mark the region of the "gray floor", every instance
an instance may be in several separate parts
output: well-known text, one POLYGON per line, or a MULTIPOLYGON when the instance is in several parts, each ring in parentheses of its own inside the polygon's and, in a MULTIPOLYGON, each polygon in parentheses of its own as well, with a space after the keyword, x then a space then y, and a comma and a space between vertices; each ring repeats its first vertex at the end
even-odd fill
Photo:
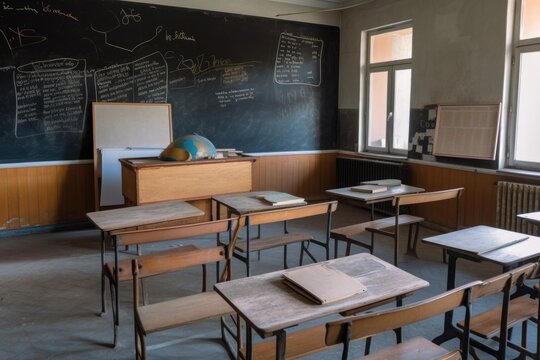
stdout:
MULTIPOLYGON (((100 280, 99 233, 95 230, 80 230, 0 239, 0 359, 134 359, 132 310, 131 303, 131 284, 123 283, 120 289, 120 345, 114 350, 109 345, 112 340, 112 319, 108 297, 109 310, 105 316, 99 316, 100 304, 100 280)), ((227 354, 220 341, 219 322, 214 320, 148 336, 149 354, 150 359, 227 359, 227 354)), ((400 254, 400 267, 430 282, 431 286, 414 294, 406 303, 428 297, 446 290, 446 265, 442 263, 440 250, 420 243, 418 259, 400 254)), ((147 286, 151 302, 200 292, 200 267, 183 272, 149 279, 147 286)), ((457 283, 461 284, 477 279, 487 278, 500 272, 500 267, 485 263, 480 264, 458 261, 457 283)), ((442 318, 438 317, 404 329, 404 337, 423 336, 432 338, 441 332, 442 318)), ((254 261, 253 268, 255 274, 281 269, 282 263, 282 250, 276 249, 263 252, 260 261, 254 261)), ((369 214, 363 210, 341 204, 334 218, 334 227, 341 226, 368 219, 369 214)), ((321 239, 324 233, 324 218, 293 222, 291 229, 311 230, 321 239)), ((378 237, 375 255, 387 261, 392 261, 391 240, 378 237)), ((377 336, 373 345, 375 350, 394 343, 393 333, 377 336)), ((334 359, 340 357, 340 348, 309 357, 315 359, 334 359)), ((234 260, 234 277, 245 275, 244 264, 234 260)), ((143 250, 149 252, 181 244, 170 242, 166 244, 149 246, 143 250)), ((358 358, 363 352, 363 342, 354 344, 351 359, 358 358)), ((288 251, 291 264, 298 260, 298 246, 288 251)), ((476 306, 477 310, 497 302, 497 298, 491 298, 476 306)), ((210 246, 216 242, 212 236, 198 241, 210 246)), ((423 228, 421 238, 437 233, 423 228)), ((457 340, 443 344, 450 349, 457 347, 457 340)), ((312 246, 319 259, 323 259, 323 251, 312 246)), ((269 233, 282 227, 270 226, 262 229, 269 233)), ((534 337, 536 330, 530 324, 530 338, 534 337)), ((354 252, 365 251, 355 247, 354 252)), ((215 274, 212 267, 209 273, 215 274)))

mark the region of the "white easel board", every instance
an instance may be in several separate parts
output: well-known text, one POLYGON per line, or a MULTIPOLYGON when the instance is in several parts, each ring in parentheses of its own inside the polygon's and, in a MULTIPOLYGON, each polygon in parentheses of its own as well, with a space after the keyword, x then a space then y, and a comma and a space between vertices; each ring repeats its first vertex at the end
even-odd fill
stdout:
MULTIPOLYGON (((93 102, 92 107, 93 121, 94 165, 95 209, 99 210, 101 194, 101 182, 102 166, 99 149, 112 148, 116 149, 141 148, 165 148, 173 140, 171 105, 163 103, 109 103, 93 102)), ((106 182, 110 184, 109 178, 106 182)))
POLYGON ((500 122, 500 104, 490 104, 488 105, 440 105, 438 106, 433 148, 433 155, 463 158, 469 158, 491 160, 495 159, 500 122))

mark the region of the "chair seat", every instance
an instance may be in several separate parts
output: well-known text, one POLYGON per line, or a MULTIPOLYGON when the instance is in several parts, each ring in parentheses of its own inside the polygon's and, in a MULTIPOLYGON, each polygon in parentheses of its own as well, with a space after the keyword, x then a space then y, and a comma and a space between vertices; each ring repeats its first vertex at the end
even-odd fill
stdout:
MULTIPOLYGON (((131 263, 132 259, 126 259, 118 262, 119 276, 119 280, 120 282, 133 279, 131 267, 131 263)), ((145 255, 140 256, 137 258, 142 258, 159 255, 166 253, 179 253, 192 251, 199 249, 194 245, 184 245, 174 249, 170 249, 145 255)), ((105 264, 105 274, 110 280, 114 282, 114 261, 110 261, 105 264)))
MULTIPOLYGON (((395 225, 395 217, 389 217, 352 225, 339 228, 331 229, 331 237, 336 238, 336 237, 347 238, 360 234, 371 229, 379 230, 392 227, 395 225)), ((407 225, 415 223, 422 222, 424 219, 420 217, 409 215, 401 215, 398 220, 400 225, 407 225)))
MULTIPOLYGON (((490 339, 499 335, 502 307, 502 305, 472 317, 470 327, 471 333, 483 338, 490 339)), ((536 316, 538 311, 538 301, 525 296, 521 296, 510 301, 508 323, 508 329, 527 320, 528 319, 536 316)), ((461 328, 463 328, 463 320, 457 324, 461 328)))
MULTIPOLYGON (((304 241, 313 240, 312 236, 308 234, 298 233, 289 233, 258 239, 254 239, 250 241, 250 251, 255 251, 267 249, 281 246, 293 243, 304 241)), ((237 241, 235 249, 239 251, 245 253, 247 250, 247 245, 245 240, 237 241)))
POLYGON ((397 360, 431 360, 450 353, 447 349, 437 345, 426 339, 421 337, 417 337, 410 340, 405 341, 399 344, 384 349, 374 354, 360 358, 363 360, 384 360, 388 359, 397 360))
MULTIPOLYGON (((288 334, 286 338, 286 359, 296 359, 325 349, 329 349, 340 345, 327 346, 325 343, 325 338, 326 328, 324 324, 314 327, 301 330, 288 334)), ((276 342, 275 337, 271 338, 271 339, 255 344, 253 348, 253 358, 259 360, 274 360, 276 357, 275 353, 276 349, 276 342)))
POLYGON ((138 307, 137 312, 142 330, 145 334, 168 329, 212 318, 229 314, 234 312, 232 308, 215 292, 206 292, 153 304, 138 307))

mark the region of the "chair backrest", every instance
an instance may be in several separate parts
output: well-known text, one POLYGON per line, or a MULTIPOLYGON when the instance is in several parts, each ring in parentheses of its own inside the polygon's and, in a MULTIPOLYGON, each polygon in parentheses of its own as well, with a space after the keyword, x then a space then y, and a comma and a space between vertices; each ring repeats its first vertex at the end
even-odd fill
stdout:
POLYGON ((505 291, 509 293, 512 287, 517 284, 535 276, 538 270, 538 263, 530 263, 502 274, 495 276, 484 281, 478 286, 473 289, 472 296, 473 301, 475 301, 479 298, 493 294, 505 291))
POLYGON ((326 343, 328 346, 338 344, 344 342, 344 338, 348 336, 350 340, 358 340, 424 320, 449 311, 461 306, 466 305, 469 300, 472 287, 480 284, 483 282, 477 281, 459 287, 428 299, 422 300, 412 304, 404 306, 345 318, 335 321, 326 324, 326 343))
POLYGON ((342 359, 347 359, 350 341, 363 339, 386 331, 395 329, 445 313, 461 306, 465 306, 466 310, 465 317, 466 328, 462 340, 462 352, 467 354, 469 345, 469 334, 470 314, 472 299, 471 293, 474 286, 478 286, 483 282, 477 281, 462 286, 430 298, 409 305, 371 313, 367 313, 331 322, 326 324, 326 335, 325 340, 327 346, 336 345, 343 342, 343 350, 342 359))
POLYGON ((397 195, 393 197, 393 206, 401 206, 414 204, 418 204, 430 202, 434 202, 453 199, 459 199, 464 189, 465 188, 459 188, 445 190, 432 192, 417 193, 415 194, 397 195))
POLYGON ((324 214, 332 214, 337 208, 337 201, 328 201, 319 203, 311 204, 304 206, 285 208, 254 213, 246 215, 250 225, 258 225, 282 221, 292 220, 307 217, 324 214))
POLYGON ((124 231, 114 232, 110 235, 117 241, 117 245, 129 245, 149 243, 172 240, 189 238, 204 235, 220 233, 235 229, 239 225, 238 221, 244 221, 234 218, 218 220, 212 221, 171 227, 124 231))
POLYGON ((226 246, 215 246, 217 247, 197 249, 186 252, 165 251, 155 255, 150 254, 141 256, 133 259, 132 266, 133 275, 137 274, 138 278, 143 278, 180 270, 199 265, 218 262, 226 259, 226 246), (138 267, 133 267, 135 263, 138 267))

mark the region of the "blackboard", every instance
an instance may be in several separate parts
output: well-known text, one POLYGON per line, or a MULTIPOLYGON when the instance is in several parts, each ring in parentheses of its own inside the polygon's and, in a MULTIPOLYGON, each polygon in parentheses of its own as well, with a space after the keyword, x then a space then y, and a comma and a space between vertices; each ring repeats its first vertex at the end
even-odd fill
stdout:
POLYGON ((91 102, 168 102, 172 104, 174 137, 192 133, 203 135, 220 148, 235 148, 250 152, 321 150, 335 148, 337 113, 339 29, 335 27, 248 16, 117 1, 36 1, 4 0, 0 8, 0 163, 92 159, 91 102))

